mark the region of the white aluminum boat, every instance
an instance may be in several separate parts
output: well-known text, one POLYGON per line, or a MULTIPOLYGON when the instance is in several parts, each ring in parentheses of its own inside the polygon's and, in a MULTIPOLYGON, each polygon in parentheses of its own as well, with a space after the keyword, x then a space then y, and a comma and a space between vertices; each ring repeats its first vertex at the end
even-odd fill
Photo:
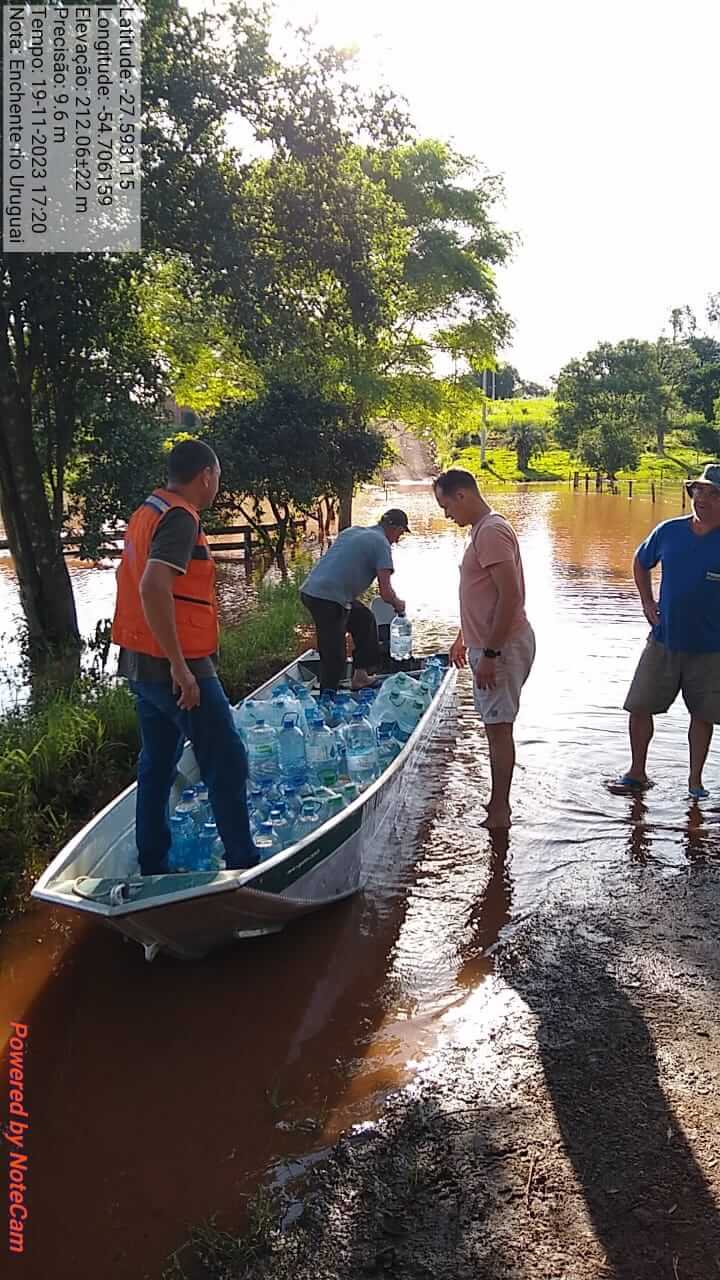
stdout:
MULTIPOLYGON (((184 958, 200 957, 215 947, 232 941, 280 931, 287 922, 350 896, 363 887, 407 783, 421 761, 429 736, 454 685, 455 671, 449 666, 430 704, 406 744, 384 773, 348 806, 302 840, 248 870, 140 876, 134 838, 136 783, 128 787, 86 825, 57 855, 34 886, 33 896, 69 910, 92 914, 143 946, 149 961, 161 950, 184 958)), ((271 698, 273 686, 286 676, 311 683, 319 674, 319 656, 313 650, 305 652, 250 696, 260 699, 271 698)), ((181 758, 171 801, 172 810, 183 787, 198 781, 199 771, 189 742, 181 758)), ((419 670, 423 662, 412 659, 402 664, 404 670, 419 670)))

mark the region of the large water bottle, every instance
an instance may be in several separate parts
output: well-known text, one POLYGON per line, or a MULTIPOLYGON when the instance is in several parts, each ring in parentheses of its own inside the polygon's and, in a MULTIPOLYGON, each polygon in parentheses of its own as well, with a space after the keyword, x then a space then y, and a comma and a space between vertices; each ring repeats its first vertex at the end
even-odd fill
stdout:
POLYGON ((261 862, 281 851, 281 846, 270 821, 266 821, 259 824, 253 836, 254 844, 261 862))
POLYGON ((390 628, 390 657, 397 661, 402 661, 411 657, 412 651, 412 625, 406 616, 397 615, 393 618, 390 628))
POLYGON ((265 719, 267 703, 257 699, 245 699, 238 708, 233 708, 233 720, 246 748, 248 744, 248 731, 257 724, 259 719, 265 719))
POLYGON ((401 687, 393 687, 382 698, 378 698, 368 714, 369 722, 377 729, 381 723, 399 723, 400 709, 408 696, 401 687))
POLYGON ((294 784, 282 783, 280 789, 282 800, 277 803, 284 803, 289 817, 293 821, 296 819, 299 813, 303 797, 301 793, 301 787, 294 784))
POLYGON ((332 731, 335 738, 337 754, 338 776, 344 776, 347 774, 347 762, 345 736, 349 722, 343 721, 332 731))
POLYGON ((260 820, 266 820, 269 812, 269 805, 267 804, 265 790, 257 783, 249 782, 247 791, 249 812, 260 820))
POLYGON ((293 837, 296 842, 302 840, 319 826, 322 821, 322 804, 313 798, 306 798, 303 802, 294 828, 293 837))
POLYGON ((294 696, 293 691, 285 681, 273 689, 272 698, 268 705, 267 718, 269 723, 279 731, 282 726, 283 720, 288 715, 294 716, 299 727, 303 733, 306 729, 305 710, 303 705, 298 698, 294 696))
POLYGON ((404 698, 398 712, 398 725, 402 735, 408 737, 412 734, 426 708, 425 700, 419 696, 404 698))
POLYGON ((356 709, 357 704, 354 698, 348 693, 341 691, 336 694, 335 699, 335 707, 338 718, 342 722, 349 722, 356 709))
POLYGON ((379 691, 377 688, 367 687, 358 691, 356 695, 357 702, 366 712, 377 698, 379 691))
POLYGON ((427 684, 418 680, 414 681, 415 687, 410 698, 421 701, 425 710, 429 706, 433 696, 433 691, 427 684))
POLYGON ((280 803, 270 811, 268 820, 272 828, 280 850, 285 849, 293 842, 293 832, 294 824, 289 818, 286 805, 280 803))
POLYGON ((427 661, 420 678, 421 683, 425 682, 434 693, 442 682, 444 674, 444 667, 440 658, 436 657, 432 657, 427 661))
POLYGON ((223 844, 218 832, 217 825, 213 822, 206 822, 197 838, 197 846, 196 869, 204 871, 218 871, 223 869, 225 852, 223 844))
POLYGON ((207 822, 214 821, 207 784, 201 780, 195 785, 195 791, 196 809, 193 816, 199 831, 203 825, 207 822))
POLYGON ((411 694, 415 691, 417 686, 413 676, 406 672, 399 672, 388 678, 384 685, 389 692, 399 691, 407 694, 411 694))
POLYGON ((278 750, 279 766, 283 781, 292 785, 300 786, 307 778, 307 761, 305 737, 297 722, 296 716, 286 715, 283 719, 281 728, 278 735, 278 750))
POLYGON ((375 732, 371 724, 364 716, 361 708, 357 709, 345 734, 348 777, 360 787, 368 786, 378 775, 378 763, 377 742, 375 732))
POLYGON ((194 870, 197 850, 197 839, 195 826, 188 811, 180 813, 176 811, 169 820, 171 843, 168 855, 168 867, 171 872, 185 872, 194 870))
POLYGON ((341 705, 343 704, 338 705, 335 692, 330 690, 325 690, 321 695, 319 702, 319 709, 323 716, 328 727, 332 729, 336 728, 342 719, 342 714, 341 705))
POLYGON ((177 804, 174 813, 180 815, 187 814, 195 824, 199 808, 194 787, 190 786, 182 790, 180 799, 177 804))
POLYGON ((401 749, 401 745, 394 735, 397 725, 391 722, 385 721, 378 726, 377 732, 378 754, 379 769, 381 773, 390 765, 401 749))
POLYGON ((339 775, 337 741, 334 733, 318 716, 311 720, 306 744, 307 763, 315 783, 321 786, 335 787, 339 775))
POLYGON ((311 692, 307 686, 301 682, 297 681, 293 681, 291 687, 294 695, 300 704, 306 716, 308 712, 317 709, 317 704, 311 692))
POLYGON ((247 739, 248 766, 250 779, 257 784, 267 780, 272 784, 276 780, 279 771, 278 752, 278 741, 276 731, 261 718, 257 720, 256 724, 248 730, 247 739))

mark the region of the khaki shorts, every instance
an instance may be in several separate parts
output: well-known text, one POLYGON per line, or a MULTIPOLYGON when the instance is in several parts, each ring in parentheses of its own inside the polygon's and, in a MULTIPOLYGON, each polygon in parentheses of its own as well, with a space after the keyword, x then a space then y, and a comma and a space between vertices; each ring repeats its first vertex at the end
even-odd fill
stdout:
POLYGON ((669 650, 650 636, 639 662, 624 704, 625 711, 652 715, 666 712, 681 692, 686 706, 691 715, 712 724, 720 724, 720 653, 694 653, 669 650))
MULTIPOLYGON (((497 682, 495 689, 481 690, 473 683, 474 704, 483 721, 490 724, 514 722, 518 714, 521 690, 528 677, 534 661, 536 648, 534 632, 529 625, 516 635, 504 646, 500 657, 496 660, 497 682)), ((482 656, 482 649, 469 647, 468 658, 473 674, 482 656)))

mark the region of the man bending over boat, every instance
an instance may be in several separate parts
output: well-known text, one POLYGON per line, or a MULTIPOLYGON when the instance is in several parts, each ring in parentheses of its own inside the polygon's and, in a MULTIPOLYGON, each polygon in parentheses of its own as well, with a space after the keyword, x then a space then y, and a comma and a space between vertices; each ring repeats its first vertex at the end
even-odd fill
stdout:
POLYGON ((405 613, 405 602, 396 595, 390 582, 394 569, 391 548, 409 529, 407 515, 400 509, 390 509, 373 528, 353 526, 342 531, 326 554, 317 562, 301 586, 301 600, 312 616, 315 624, 320 662, 320 689, 337 690, 345 672, 345 635, 349 630, 354 644, 352 688, 356 690, 371 684, 370 671, 379 664, 377 628, 372 612, 357 599, 377 577, 380 596, 401 615, 405 613))
POLYGON ((511 524, 485 502, 471 473, 460 469, 449 469, 434 482, 435 497, 448 518, 460 526, 470 526, 470 538, 460 567, 460 605, 461 627, 449 653, 452 664, 464 668, 467 658, 474 674, 474 705, 484 722, 489 748, 492 786, 485 826, 491 829, 510 827, 511 819, 509 797, 515 762, 513 726, 519 710, 520 693, 531 669, 535 654, 535 636, 525 614, 525 585, 519 545, 511 524))
POLYGON ((220 467, 216 455, 205 442, 190 440, 176 444, 168 456, 168 485, 154 490, 130 518, 117 574, 118 588, 112 638, 120 647, 118 674, 127 678, 138 708, 142 745, 138 766, 136 839, 142 875, 166 873, 169 847, 168 802, 177 764, 187 737, 192 743, 224 845, 227 868, 248 868, 258 862, 249 827, 246 791, 247 765, 244 747, 235 728, 228 700, 217 676, 218 622, 214 565, 199 513, 213 504, 219 487, 220 467))

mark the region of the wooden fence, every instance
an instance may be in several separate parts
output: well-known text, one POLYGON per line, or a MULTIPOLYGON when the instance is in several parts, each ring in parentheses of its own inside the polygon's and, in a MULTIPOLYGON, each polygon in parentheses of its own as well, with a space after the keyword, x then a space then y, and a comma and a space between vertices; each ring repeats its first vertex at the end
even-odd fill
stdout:
MULTIPOLYGON (((633 487, 635 482, 631 479, 623 481, 611 481, 600 472, 596 472, 594 478, 594 488, 597 493, 607 492, 619 495, 623 487, 627 487, 628 498, 633 498, 633 487)), ((652 502, 656 503, 657 491, 657 486, 662 492, 665 482, 662 474, 659 483, 654 479, 650 481, 650 493, 652 502)), ((570 478, 573 489, 578 489, 580 485, 580 472, 576 470, 570 478)), ((681 494, 682 510, 686 507, 687 493, 684 480, 681 484, 681 494)), ((584 489, 586 493, 590 490, 591 476, 589 472, 584 472, 584 489)), ((686 476, 688 480, 692 478, 689 472, 686 476)), ((676 479, 670 483, 677 483, 676 479)))
MULTIPOLYGON (((265 544, 254 528, 247 526, 228 525, 205 532, 213 552, 241 552, 246 561, 250 560, 254 551, 264 548, 265 544), (234 541, 223 540, 229 535, 233 535, 238 539, 234 541)), ((122 555, 122 541, 125 530, 121 528, 112 536, 112 541, 105 547, 101 548, 93 559, 118 558, 122 555)), ((62 538, 62 549, 65 556, 79 558, 79 538, 69 535, 62 538)), ((307 525, 306 518, 299 518, 290 522, 293 532, 305 532, 307 525)), ((262 529, 268 533, 276 532, 279 526, 275 524, 262 524, 262 529)), ((10 551, 7 539, 0 539, 0 551, 10 551)))

